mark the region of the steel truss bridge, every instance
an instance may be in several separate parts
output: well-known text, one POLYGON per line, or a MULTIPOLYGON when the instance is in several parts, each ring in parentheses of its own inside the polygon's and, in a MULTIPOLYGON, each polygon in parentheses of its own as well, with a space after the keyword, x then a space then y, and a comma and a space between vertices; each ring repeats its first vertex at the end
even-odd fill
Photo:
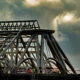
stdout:
POLYGON ((48 30, 40 29, 40 28, 39 24, 37 20, 30 20, 26 21, 0 21, 0 63, 1 69, 3 73, 11 73, 11 74, 16 72, 18 70, 22 68, 24 69, 29 68, 35 68, 37 71, 37 73, 42 73, 43 70, 47 67, 52 67, 54 70, 55 66, 59 71, 60 74, 64 73, 65 74, 69 74, 71 73, 76 74, 76 73, 73 67, 64 53, 58 44, 53 35, 54 31, 55 30, 48 30), (67 70, 71 70, 70 72, 67 70))

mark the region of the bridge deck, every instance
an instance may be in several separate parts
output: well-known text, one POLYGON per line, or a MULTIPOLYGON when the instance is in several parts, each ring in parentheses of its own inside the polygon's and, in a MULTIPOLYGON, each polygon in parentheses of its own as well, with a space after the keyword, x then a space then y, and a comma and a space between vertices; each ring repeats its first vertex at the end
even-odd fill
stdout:
POLYGON ((68 75, 60 74, 61 75, 57 74, 3 74, 5 75, 0 77, 3 78, 7 80, 7 79, 10 80, 16 80, 14 79, 19 80, 28 80, 26 79, 31 80, 80 80, 80 74, 75 74, 77 75, 73 74, 66 74, 68 75))

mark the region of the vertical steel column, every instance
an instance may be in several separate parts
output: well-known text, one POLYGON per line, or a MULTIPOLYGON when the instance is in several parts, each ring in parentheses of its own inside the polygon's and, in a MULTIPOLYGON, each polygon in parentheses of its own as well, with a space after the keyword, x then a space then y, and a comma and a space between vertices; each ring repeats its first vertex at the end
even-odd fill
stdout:
POLYGON ((41 73, 44 67, 44 34, 42 34, 41 37, 41 50, 40 57, 40 61, 41 73))
POLYGON ((10 65, 12 69, 14 67, 14 63, 13 56, 14 56, 13 49, 14 49, 12 44, 11 49, 11 58, 10 65))
POLYGON ((39 48, 38 35, 36 37, 36 52, 37 64, 38 74, 40 72, 39 70, 40 64, 40 60, 39 62, 40 58, 40 50, 39 49, 41 48, 39 48))
POLYGON ((15 61, 15 65, 17 65, 18 59, 18 50, 19 38, 16 40, 16 56, 15 61))

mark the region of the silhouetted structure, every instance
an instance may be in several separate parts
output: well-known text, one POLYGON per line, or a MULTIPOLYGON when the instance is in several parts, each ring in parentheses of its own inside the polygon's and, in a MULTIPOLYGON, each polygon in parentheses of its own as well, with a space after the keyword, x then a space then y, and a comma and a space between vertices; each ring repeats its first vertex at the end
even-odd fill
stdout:
MULTIPOLYGON (((60 47, 52 34, 54 33, 54 30, 48 30, 40 29, 40 28, 39 24, 37 20, 30 20, 26 21, 1 21, 0 24, 0 64, 2 68, 3 73, 8 73, 12 74, 17 72, 17 70, 29 68, 35 68, 37 71, 37 75, 38 73, 42 73, 44 72, 42 71, 46 71, 47 68, 49 68, 53 69, 53 73, 51 74, 54 74, 54 71, 56 67, 57 70, 56 71, 55 70, 56 73, 60 74, 68 74, 73 73, 71 74, 76 74, 76 73, 73 67, 70 63, 68 59, 65 55, 61 48, 60 47), (59 71, 57 72, 56 72, 57 71, 58 70, 59 71), (68 71, 71 70, 70 72, 68 71)), ((45 74, 46 74, 45 72, 43 73, 45 74)))

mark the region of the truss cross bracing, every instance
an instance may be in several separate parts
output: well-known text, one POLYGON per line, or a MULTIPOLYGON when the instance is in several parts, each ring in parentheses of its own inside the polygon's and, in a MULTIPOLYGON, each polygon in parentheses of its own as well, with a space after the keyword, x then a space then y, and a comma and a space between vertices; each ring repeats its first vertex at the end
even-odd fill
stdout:
POLYGON ((3 73, 12 73, 17 71, 21 69, 35 68, 37 71, 37 73, 41 73, 47 68, 51 68, 55 69, 56 68, 58 69, 60 74, 63 73, 67 74, 71 72, 68 71, 68 69, 71 70, 72 73, 76 73, 73 67, 70 63, 68 59, 65 55, 64 53, 56 41, 53 35, 52 35, 54 32, 54 30, 48 30, 40 29, 40 27, 37 20, 30 20, 26 21, 1 21, 0 24, 0 63, 3 73))

